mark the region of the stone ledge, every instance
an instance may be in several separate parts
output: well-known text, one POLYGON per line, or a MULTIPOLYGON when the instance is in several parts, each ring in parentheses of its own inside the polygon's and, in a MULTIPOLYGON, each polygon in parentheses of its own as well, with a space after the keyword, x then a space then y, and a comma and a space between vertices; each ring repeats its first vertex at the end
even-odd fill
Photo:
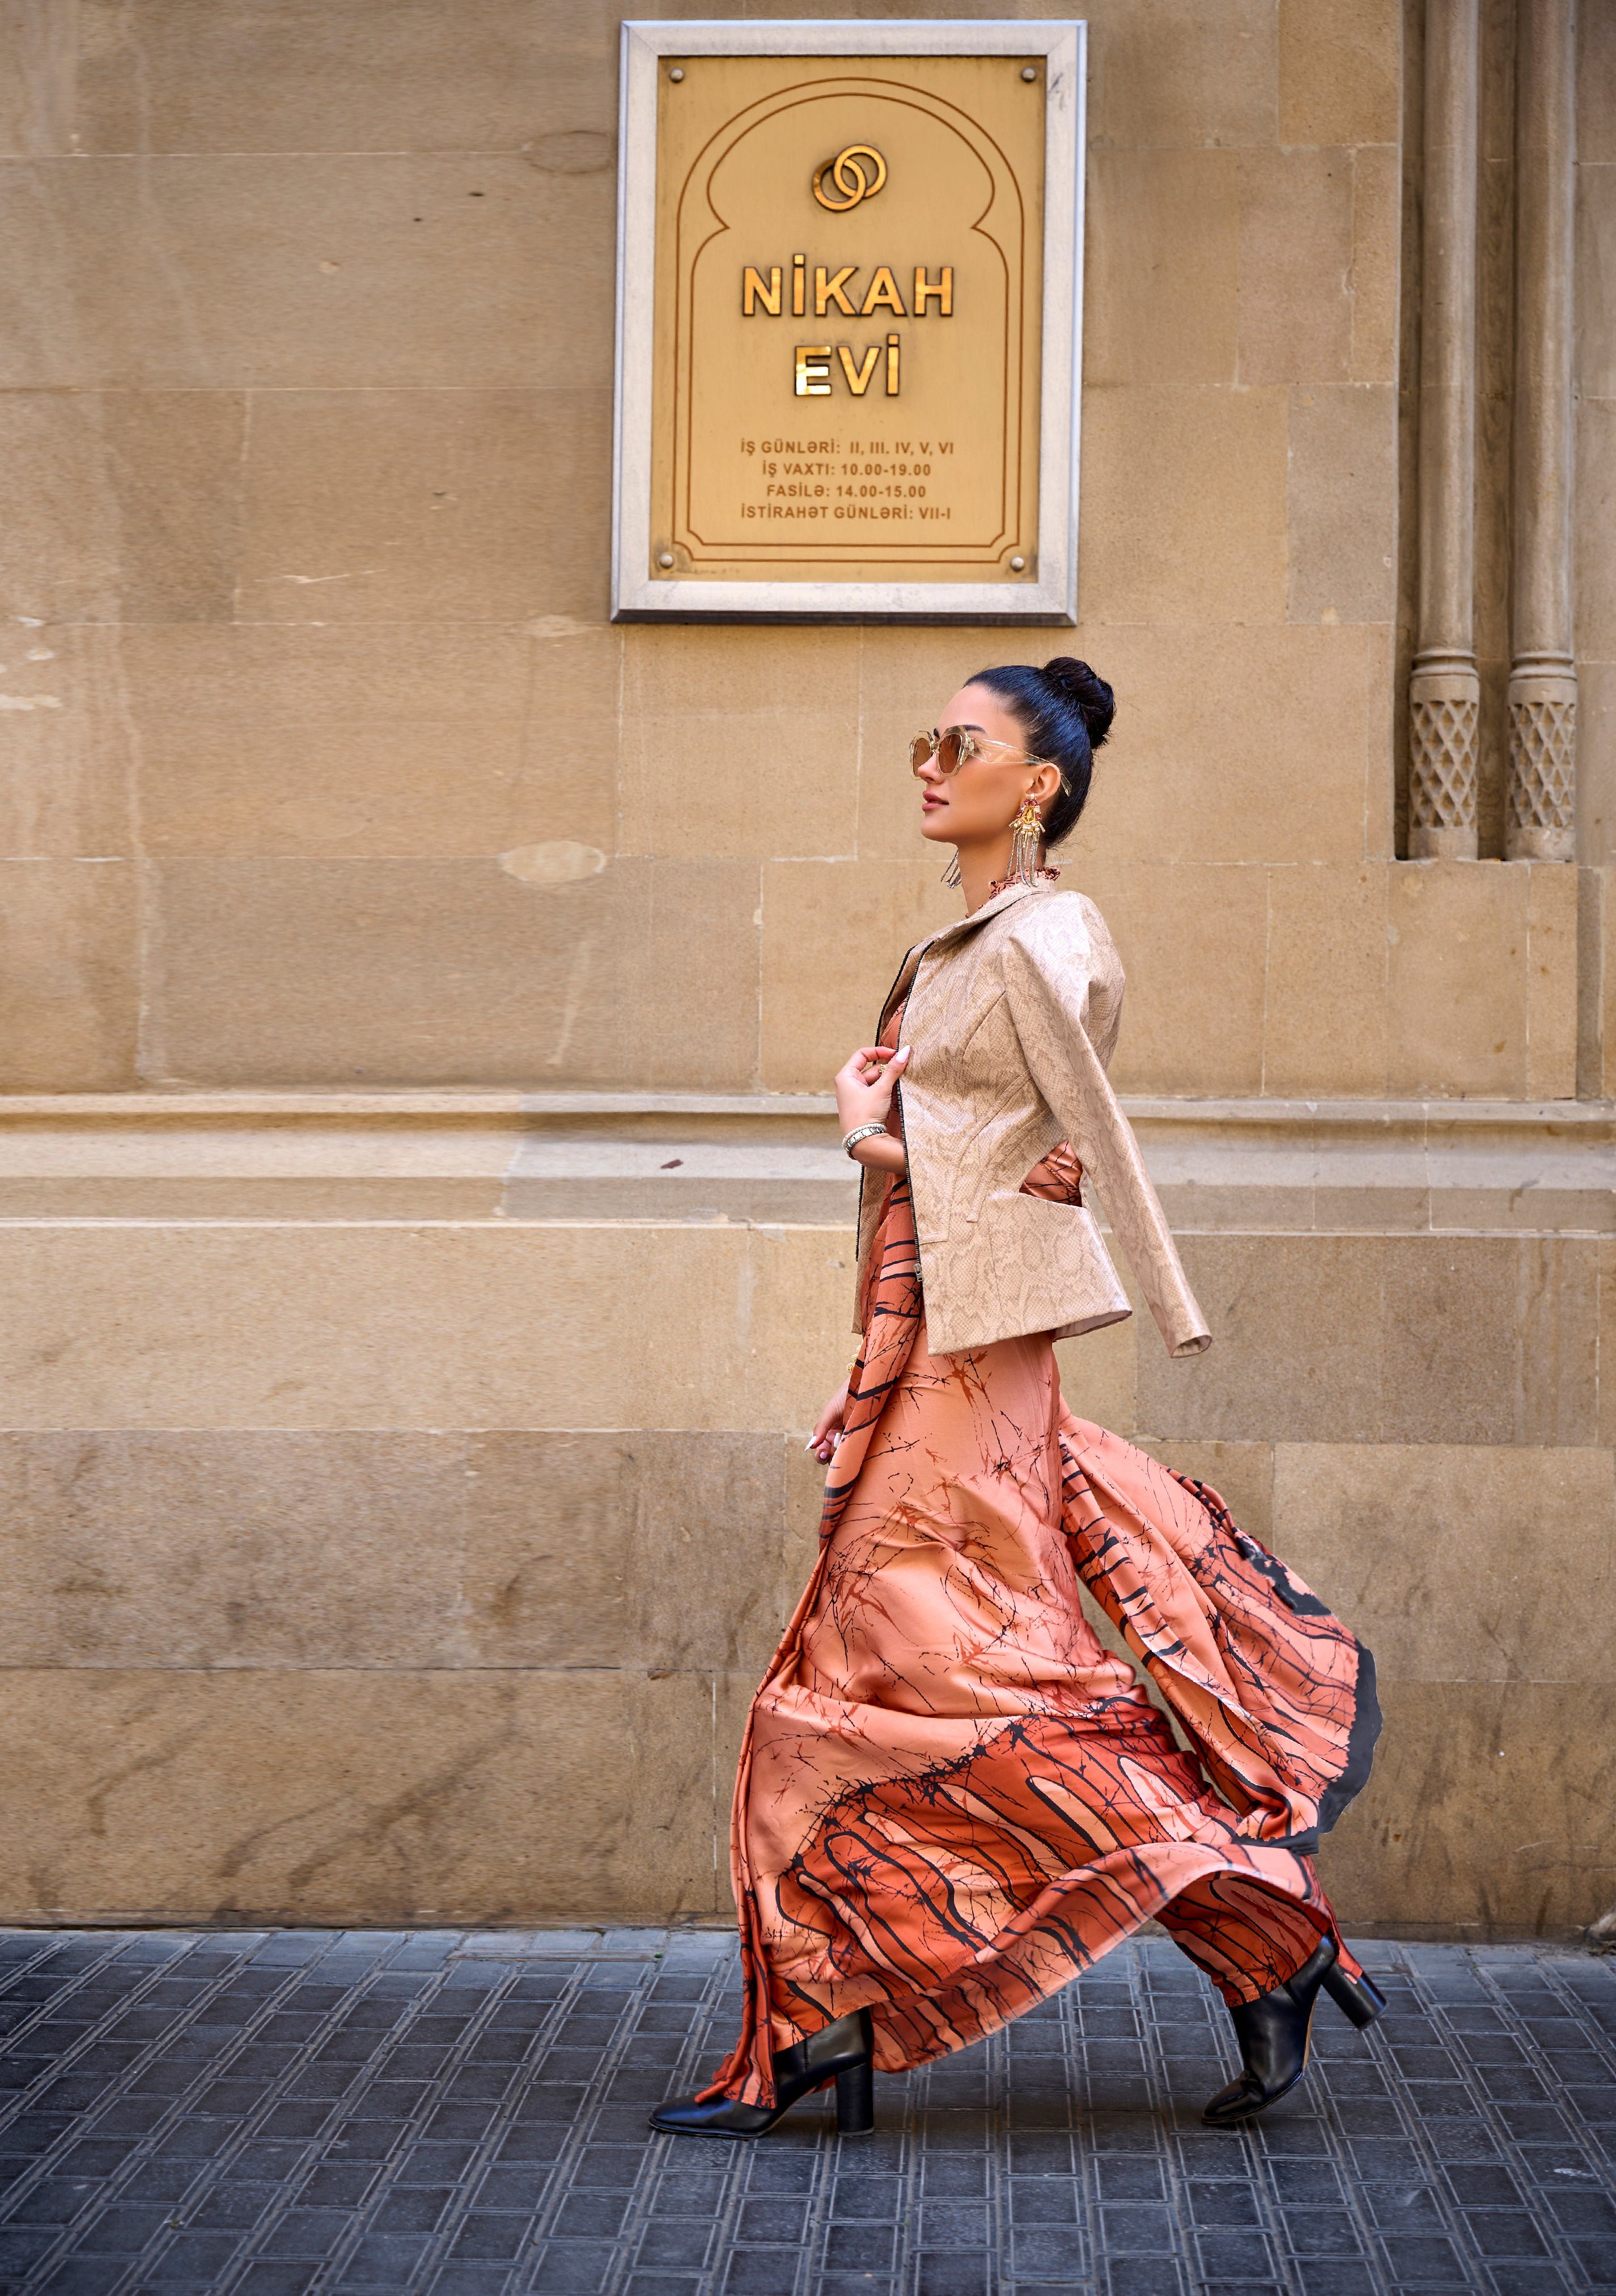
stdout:
MULTIPOLYGON (((844 1226, 854 1218, 858 1181, 838 1149, 831 1095, 632 1092, 193 1092, 13 1096, 0 1101, 0 1218, 567 1219, 647 1221, 720 1219, 844 1226)), ((1170 1219, 1183 1231, 1606 1234, 1616 1231, 1616 1103, 1194 1100, 1125 1100, 1170 1219)))
MULTIPOLYGON (((0 1094, 0 1130, 50 1120, 144 1122, 209 1119, 356 1119, 379 1121, 451 1116, 468 1121, 611 1116, 731 1116, 755 1121, 781 1117, 834 1118, 833 1094, 727 1094, 676 1090, 521 1091, 467 1086, 434 1089, 170 1089, 73 1094, 0 1094)), ((1435 1126, 1561 1128, 1579 1136, 1596 1132, 1616 1140, 1616 1100, 1340 1099, 1122 1095, 1121 1103, 1136 1123, 1251 1124, 1261 1128, 1367 1127, 1407 1131, 1435 1126)))

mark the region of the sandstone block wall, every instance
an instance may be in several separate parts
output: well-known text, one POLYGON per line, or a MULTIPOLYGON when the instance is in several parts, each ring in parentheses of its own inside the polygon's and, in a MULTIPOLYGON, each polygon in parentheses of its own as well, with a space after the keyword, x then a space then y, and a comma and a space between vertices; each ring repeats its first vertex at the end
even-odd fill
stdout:
MULTIPOLYGON (((1147 1324, 1064 1349, 1072 1403, 1207 1477, 1355 1622, 1381 1653, 1390 1731, 1374 1787, 1332 1848, 1327 1874, 1350 1922, 1415 1935, 1567 1934, 1616 1900, 1607 1794, 1614 1417, 1608 1386, 1616 991, 1608 792, 1616 771, 1611 265, 1616 258, 1616 50, 1606 12, 1582 11, 1578 617, 1583 685, 1579 866, 1399 860, 1399 693, 1407 663, 1419 13, 1386 0, 1099 0, 1092 38, 1079 629, 614 627, 607 621, 617 15, 555 0, 41 2, 0 12, 0 437, 12 481, 0 554, 0 1919, 716 1918, 734 1733, 812 1547, 815 1488, 800 1440, 846 1356, 850 1217, 824 1089, 913 938, 953 911, 915 824, 905 743, 976 667, 1075 650, 1116 683, 1120 714, 1066 868, 1108 915, 1131 980, 1118 1065, 1219 1340, 1202 1365, 1168 1365, 1147 1324)), ((1509 329, 1491 257, 1481 570, 1497 569, 1509 329)), ((1495 217, 1507 203, 1507 9, 1490 10, 1485 186, 1495 217)))

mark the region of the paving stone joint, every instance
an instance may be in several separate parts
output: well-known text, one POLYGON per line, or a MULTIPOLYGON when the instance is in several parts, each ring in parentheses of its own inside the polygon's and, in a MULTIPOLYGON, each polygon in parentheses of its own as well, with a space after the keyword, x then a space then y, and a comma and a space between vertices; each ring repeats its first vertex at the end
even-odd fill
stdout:
POLYGON ((1616 2286, 1616 1962, 1587 1952, 1377 1944, 1362 1949, 1390 2006, 1367 2036, 1321 2011, 1310 2079, 1250 2133, 1206 2130, 1198 2109, 1233 2066, 1222 2005, 1166 1940, 1144 1937, 990 2041, 908 2076, 877 2081, 877 2135, 840 2141, 828 2103, 805 2103, 761 2144, 703 2144, 649 2135, 646 2107, 696 2083, 726 2047, 738 2015, 738 1961, 726 1932, 644 1930, 554 1932, 0 1932, 0 2296, 146 2296, 184 2289, 234 2296, 312 2296, 354 2289, 436 2296, 1545 2296, 1616 2286))

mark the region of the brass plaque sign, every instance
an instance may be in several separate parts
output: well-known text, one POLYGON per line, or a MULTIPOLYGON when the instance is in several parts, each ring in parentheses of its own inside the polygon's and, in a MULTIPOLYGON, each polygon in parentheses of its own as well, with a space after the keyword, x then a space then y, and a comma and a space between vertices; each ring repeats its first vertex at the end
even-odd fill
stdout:
POLYGON ((614 608, 616 614, 1074 619, 1082 38, 1079 24, 625 24, 614 608))

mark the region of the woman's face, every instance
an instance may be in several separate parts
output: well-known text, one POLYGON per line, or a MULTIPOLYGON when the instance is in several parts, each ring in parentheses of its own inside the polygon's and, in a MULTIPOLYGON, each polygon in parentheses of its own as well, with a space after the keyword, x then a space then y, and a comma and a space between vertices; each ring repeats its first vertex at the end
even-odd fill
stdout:
POLYGON ((1044 808, 1061 784, 1058 770, 1054 766, 1031 767, 1023 762, 1028 748, 1023 727, 1004 700, 984 686, 969 684, 952 697, 936 723, 939 729, 960 726, 973 734, 980 743, 1001 745, 971 758, 954 775, 945 776, 933 758, 921 767, 922 832, 930 840, 971 847, 1002 836, 1029 789, 1044 808))

